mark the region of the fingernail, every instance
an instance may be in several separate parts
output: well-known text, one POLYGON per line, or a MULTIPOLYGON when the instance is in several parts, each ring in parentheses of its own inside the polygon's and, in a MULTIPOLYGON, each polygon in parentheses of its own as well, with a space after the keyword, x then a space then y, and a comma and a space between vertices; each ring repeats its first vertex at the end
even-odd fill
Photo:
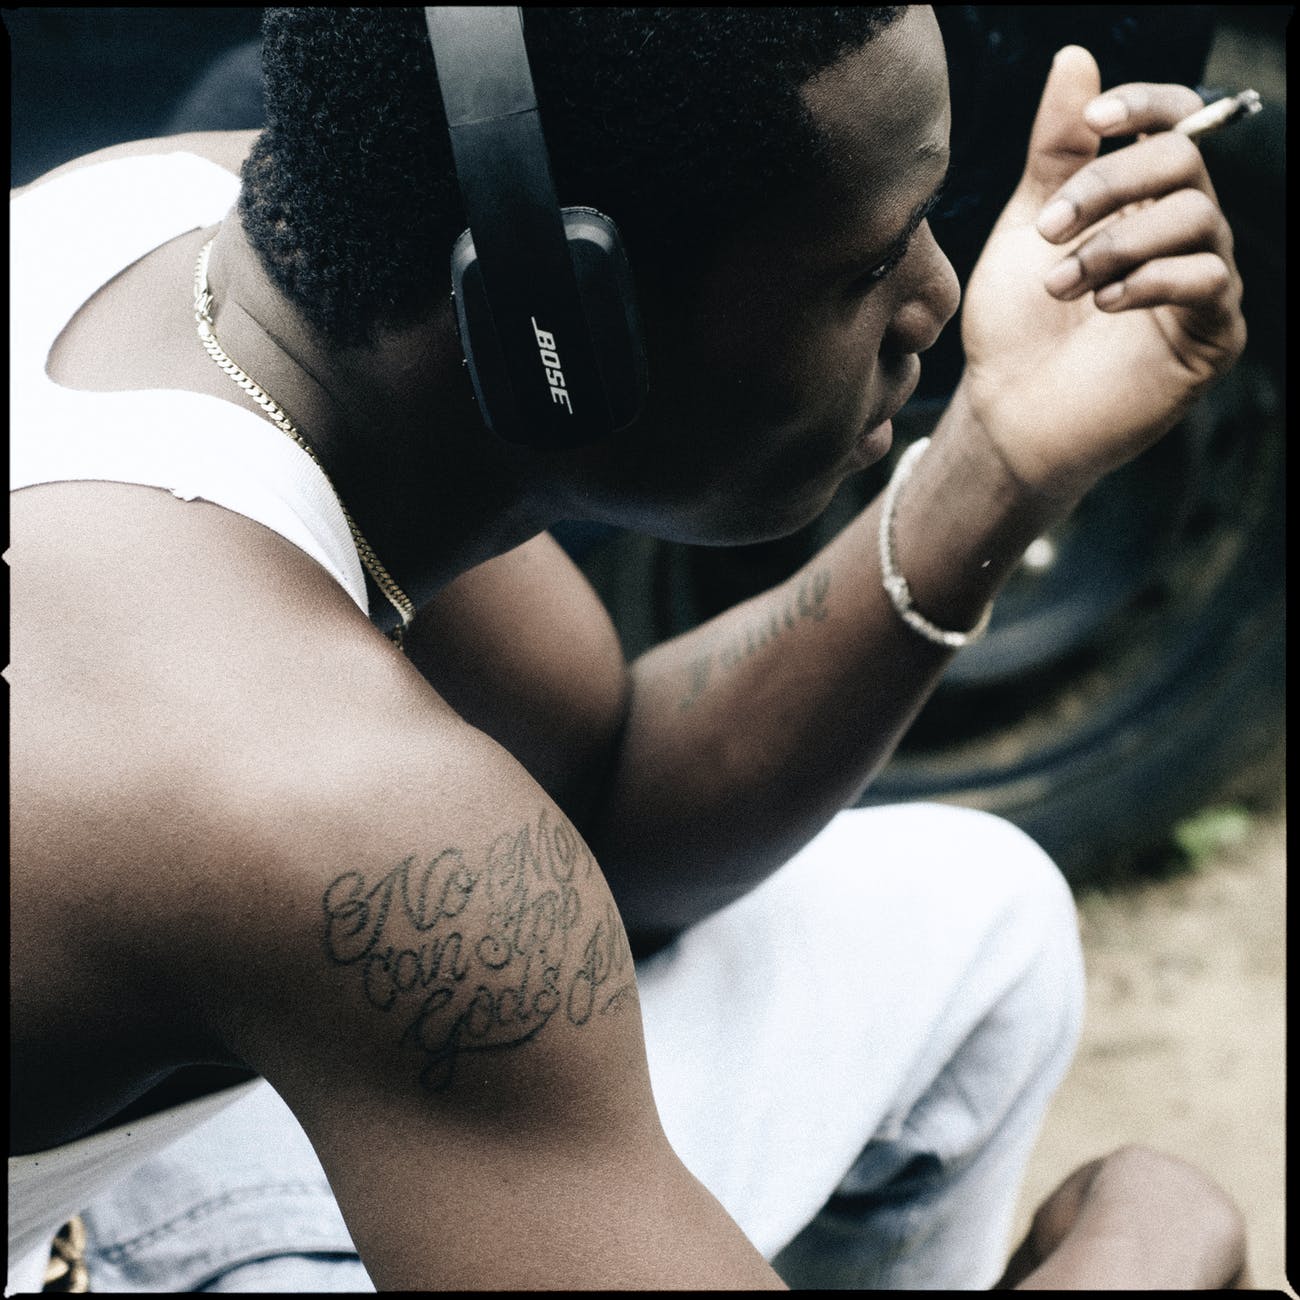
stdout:
POLYGON ((1106 307, 1118 303, 1124 296, 1125 288, 1123 282, 1116 282, 1105 286, 1094 295, 1096 305, 1106 307))
POLYGON ((1051 239, 1058 237, 1072 225, 1076 215, 1074 206, 1069 200, 1057 199, 1048 205, 1040 214, 1037 224, 1037 228, 1044 238, 1051 239))
POLYGON ((1089 104, 1085 110, 1085 115, 1090 124, 1097 128, 1105 129, 1116 125, 1125 119, 1128 115, 1127 105, 1121 99, 1110 97, 1096 100, 1089 104))
MULTIPOLYGON (((1073 44, 1059 48, 1053 56, 1052 65, 1054 67, 1058 63, 1060 59, 1067 51, 1074 50, 1080 50, 1084 48, 1073 44)), ((1088 53, 1085 49, 1083 53, 1088 53)))
POLYGON ((1082 279, 1082 269, 1077 258, 1072 257, 1059 264, 1050 271, 1044 280, 1045 287, 1054 294, 1060 294, 1066 292, 1082 279))

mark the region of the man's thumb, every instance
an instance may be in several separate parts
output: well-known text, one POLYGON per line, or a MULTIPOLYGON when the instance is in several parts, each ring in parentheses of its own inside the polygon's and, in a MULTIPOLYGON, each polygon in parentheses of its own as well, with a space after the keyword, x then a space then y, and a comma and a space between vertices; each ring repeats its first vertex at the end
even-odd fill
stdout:
POLYGON ((1045 200, 1076 171, 1097 156, 1101 137, 1084 122, 1083 111, 1086 104, 1101 93, 1100 72, 1092 53, 1080 46, 1070 45, 1059 50, 1051 66, 1032 129, 1023 184, 1031 190, 1030 198, 1045 200))

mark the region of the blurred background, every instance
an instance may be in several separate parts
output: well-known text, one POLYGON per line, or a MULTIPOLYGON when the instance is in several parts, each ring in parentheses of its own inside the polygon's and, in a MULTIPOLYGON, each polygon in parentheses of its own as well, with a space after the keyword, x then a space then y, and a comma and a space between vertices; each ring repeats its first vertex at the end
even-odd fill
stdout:
MULTIPOLYGON (((1210 95, 1254 87, 1264 111, 1202 143, 1219 196, 1234 228, 1251 342, 1238 368, 1160 445, 1097 487, 1067 524, 1038 540, 997 603, 988 638, 960 654, 864 803, 946 799, 996 811, 1026 828, 1061 863, 1079 898, 1092 986, 1084 1049, 1053 1110, 1026 1188, 1027 1205, 1078 1163, 1126 1140, 1152 1141, 1211 1169, 1249 1209, 1260 1286, 1283 1284, 1284 701, 1285 335, 1285 39, 1294 6, 940 6, 953 92, 953 171, 946 202, 930 223, 963 282, 1018 175, 1040 89, 1055 50, 1076 41, 1098 57, 1104 87, 1132 80, 1179 81, 1210 95)), ((123 140, 188 131, 260 126, 259 8, 4 8, 11 58, 11 186, 22 185, 67 160, 123 140)), ((899 453, 933 427, 961 369, 956 327, 928 354, 920 389, 898 418, 891 458, 846 484, 823 518, 791 538, 750 548, 692 548, 575 524, 555 531, 608 603, 630 656, 791 575, 883 488, 899 453)))

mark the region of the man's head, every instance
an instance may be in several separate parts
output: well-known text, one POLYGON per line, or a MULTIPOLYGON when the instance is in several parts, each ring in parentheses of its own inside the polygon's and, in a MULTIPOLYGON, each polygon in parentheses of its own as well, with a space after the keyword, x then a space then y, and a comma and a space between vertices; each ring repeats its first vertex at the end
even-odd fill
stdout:
MULTIPOLYGON (((691 540, 741 541, 788 532, 819 513, 844 475, 874 457, 856 450, 860 432, 890 415, 915 382, 915 352, 929 345, 956 305, 955 281, 924 229, 889 277, 870 277, 942 174, 948 127, 946 73, 937 25, 928 9, 619 8, 524 9, 525 32, 560 203, 596 206, 617 221, 632 261, 648 335, 652 395, 643 418, 605 444, 552 456, 549 466, 572 499, 572 510, 691 540)), ((446 297, 450 245, 465 225, 421 12, 417 10, 268 9, 265 27, 267 126, 245 166, 239 215, 268 276, 321 337, 337 347, 372 346, 386 330, 418 328, 446 297)))

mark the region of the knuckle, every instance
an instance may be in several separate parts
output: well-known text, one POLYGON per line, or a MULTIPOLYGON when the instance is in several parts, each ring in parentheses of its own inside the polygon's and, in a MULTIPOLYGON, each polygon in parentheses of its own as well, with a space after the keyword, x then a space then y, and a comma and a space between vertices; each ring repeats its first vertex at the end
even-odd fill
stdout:
POLYGON ((1122 242, 1116 239, 1114 226, 1109 226, 1097 233, 1078 249, 1075 254, 1083 270, 1085 278, 1089 278, 1111 269, 1125 260, 1122 242))
POLYGON ((1157 1149, 1135 1142, 1127 1142, 1114 1149, 1105 1157, 1104 1166, 1109 1171, 1132 1171, 1163 1167, 1173 1159, 1157 1149))
POLYGON ((1096 215, 1105 208, 1114 192, 1101 167, 1095 163, 1085 166, 1071 178, 1069 183, 1061 195, 1072 203, 1084 221, 1095 219, 1096 215))
POLYGON ((1184 218, 1199 236, 1208 236, 1216 234, 1225 223, 1218 205, 1204 191, 1197 189, 1185 189, 1179 192, 1180 204, 1184 211, 1184 218))
POLYGON ((1223 294, 1233 286, 1233 274, 1222 258, 1212 254, 1206 254, 1205 273, 1208 284, 1209 291, 1216 295, 1223 294))
POLYGON ((1144 83, 1135 83, 1126 88, 1124 97, 1132 115, 1145 114, 1150 111, 1152 100, 1150 87, 1144 83))

